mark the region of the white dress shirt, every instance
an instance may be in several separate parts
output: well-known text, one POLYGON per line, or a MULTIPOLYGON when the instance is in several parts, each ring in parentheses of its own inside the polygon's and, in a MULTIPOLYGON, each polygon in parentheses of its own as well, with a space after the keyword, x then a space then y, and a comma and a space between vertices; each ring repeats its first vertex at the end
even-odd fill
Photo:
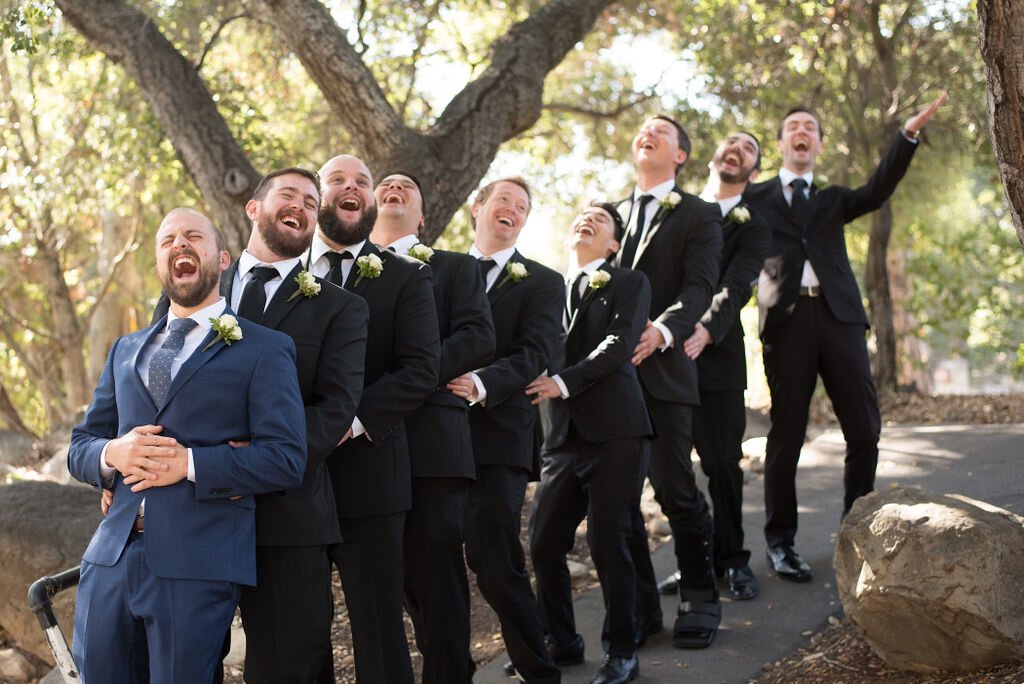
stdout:
MULTIPOLYGON (((814 176, 813 171, 800 175, 784 167, 779 170, 779 178, 782 185, 784 196, 788 204, 792 205, 792 197, 794 190, 789 184, 797 178, 803 178, 806 182, 805 197, 809 199, 809 195, 814 176)), ((805 259, 801 279, 801 287, 816 287, 821 284, 809 260, 805 259)))
POLYGON ((402 237, 387 245, 381 248, 394 251, 396 254, 407 255, 410 249, 417 244, 419 244, 419 237, 414 233, 402 237))
POLYGON ((238 264, 232 285, 231 307, 234 312, 238 310, 240 302, 244 289, 252 277, 252 270, 258 266, 263 266, 273 268, 278 271, 278 277, 267 281, 264 286, 266 298, 265 307, 269 304, 278 289, 297 264, 301 261, 300 256, 270 263, 260 261, 245 249, 238 259, 238 264))
MULTIPOLYGON (((631 233, 638 217, 638 199, 644 195, 650 195, 654 198, 649 201, 645 211, 645 218, 644 225, 640 227, 640 244, 642 244, 645 236, 657 211, 656 208, 675 187, 675 179, 673 178, 646 190, 641 189, 638 185, 634 189, 630 212, 627 223, 627 234, 631 233)), ((653 326, 659 330, 664 338, 664 343, 658 347, 659 351, 663 351, 673 346, 674 336, 666 326, 658 322, 652 322, 653 326)))
MULTIPOLYGON (((507 265, 516 248, 515 246, 501 250, 489 255, 484 254, 475 244, 470 248, 469 255, 479 260, 483 257, 491 258, 495 263, 488 273, 484 284, 486 293, 496 283, 500 275, 504 273, 507 265)), ((470 376, 477 391, 477 399, 470 401, 470 405, 479 404, 486 405, 487 390, 476 372, 471 372, 470 376)))
MULTIPOLYGON (((326 255, 329 251, 335 251, 325 243, 317 232, 313 236, 310 255, 310 262, 306 267, 311 274, 324 279, 330 269, 330 262, 326 255)), ((341 283, 347 282, 350 272, 364 245, 365 240, 348 246, 339 252, 349 252, 353 258, 341 261, 342 276, 341 283)))

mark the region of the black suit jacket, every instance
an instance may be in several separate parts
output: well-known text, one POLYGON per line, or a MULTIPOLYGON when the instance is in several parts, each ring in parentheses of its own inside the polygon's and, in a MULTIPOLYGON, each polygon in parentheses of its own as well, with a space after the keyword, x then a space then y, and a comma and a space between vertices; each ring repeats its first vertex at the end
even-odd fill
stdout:
POLYGON ((492 362, 477 371, 487 392, 486 404, 471 406, 470 417, 474 453, 477 464, 518 466, 530 471, 535 478, 539 475, 539 455, 540 439, 537 410, 525 393, 525 387, 548 367, 552 359, 556 359, 565 293, 563 278, 556 272, 535 261, 525 258, 516 250, 508 263, 522 263, 530 274, 518 282, 506 278, 507 271, 501 274, 487 294, 496 331, 496 353, 492 362))
POLYGON ((646 391, 656 400, 694 405, 700 404, 696 364, 682 352, 682 345, 692 333, 696 323, 707 309, 717 281, 722 248, 721 213, 718 204, 710 204, 676 187, 674 191, 682 198, 673 208, 660 207, 653 217, 644 240, 639 246, 633 268, 647 274, 652 290, 649 318, 666 326, 674 337, 673 346, 663 351, 656 351, 639 366, 640 377, 646 391))
POLYGON ((570 420, 583 439, 592 442, 650 436, 652 429, 636 370, 630 360, 645 325, 650 304, 651 291, 646 277, 640 272, 605 265, 601 268, 612 276, 606 285, 599 289, 587 288, 573 317, 568 322, 568 329, 561 337, 564 347, 564 362, 549 370, 550 375, 559 375, 569 393, 569 398, 548 400, 539 405, 544 432, 544 451, 555 449, 565 444, 570 420))
POLYGON ((430 268, 421 262, 385 250, 381 252, 367 240, 359 255, 377 254, 384 266, 378 278, 360 278, 354 264, 345 288, 364 299, 370 308, 365 361, 364 389, 356 414, 368 432, 341 444, 327 460, 336 497, 339 517, 350 518, 403 512, 411 507, 411 472, 404 420, 427 399, 437 385, 440 347, 430 268))
POLYGON ((742 200, 736 207, 746 209, 750 214, 750 220, 739 222, 732 211, 722 220, 723 248, 719 282, 711 304, 701 321, 712 337, 712 343, 706 346, 697 360, 700 389, 713 391, 740 390, 746 389, 746 361, 743 327, 740 322, 740 312, 750 298, 753 288, 771 243, 770 228, 762 216, 742 200))
MULTIPOLYGON (((297 265, 280 286, 268 304, 260 324, 290 335, 296 347, 296 364, 306 419, 308 457, 303 483, 299 488, 285 492, 263 494, 256 497, 256 539, 259 546, 311 546, 337 543, 341 540, 334 497, 325 463, 340 438, 351 425, 362 391, 368 308, 361 299, 325 281, 315 279, 321 286, 320 294, 308 298, 299 293, 295 278, 302 268, 297 265)), ((221 294, 231 301, 233 284, 238 265, 236 261, 221 276, 221 294)), ((156 321, 167 312, 168 300, 162 296, 153 315, 156 321)), ((266 388, 265 402, 273 402, 274 388, 266 388)))
POLYGON ((494 358, 495 334, 490 309, 477 261, 469 255, 435 249, 429 263, 433 279, 433 291, 440 337, 440 368, 438 385, 424 404, 410 415, 406 422, 411 458, 412 477, 458 477, 475 479, 475 469, 468 415, 468 403, 445 388, 446 382, 487 364, 494 358))
POLYGON ((825 302, 837 319, 843 322, 868 325, 868 320, 846 249, 845 224, 880 207, 891 195, 907 170, 917 146, 899 133, 867 184, 855 189, 841 186, 812 187, 804 223, 797 221, 784 195, 779 177, 748 187, 747 199, 765 218, 771 227, 773 243, 758 285, 758 297, 761 331, 788 322, 798 298, 804 259, 809 259, 819 280, 825 302))

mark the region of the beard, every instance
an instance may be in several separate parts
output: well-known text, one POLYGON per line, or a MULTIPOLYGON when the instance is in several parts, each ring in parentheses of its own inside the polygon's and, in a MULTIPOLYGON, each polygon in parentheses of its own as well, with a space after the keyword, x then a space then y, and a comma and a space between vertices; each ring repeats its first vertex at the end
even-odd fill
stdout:
POLYGON ((321 206, 319 214, 318 225, 325 236, 336 244, 348 246, 368 239, 371 233, 377 217, 377 208, 375 204, 366 206, 360 219, 354 222, 346 222, 338 217, 333 206, 321 206))
MULTIPOLYGON (((272 216, 261 212, 257 222, 257 228, 268 248, 275 254, 283 259, 299 257, 309 248, 312 238, 312 231, 307 231, 301 235, 294 235, 278 229, 276 216, 272 216)), ((300 222, 304 220, 303 216, 299 218, 300 222)))
POLYGON ((715 155, 713 162, 719 166, 718 174, 720 180, 731 184, 735 184, 747 182, 754 171, 754 167, 746 168, 741 165, 738 171, 731 173, 720 171, 720 165, 722 161, 722 156, 715 155))
POLYGON ((180 253, 172 255, 168 260, 167 269, 161 280, 164 291, 172 302, 186 308, 192 308, 203 302, 211 292, 219 288, 220 278, 219 264, 215 261, 204 264, 194 252, 185 252, 191 254, 200 265, 199 270, 199 278, 191 282, 178 282, 174 279, 172 262, 180 253))

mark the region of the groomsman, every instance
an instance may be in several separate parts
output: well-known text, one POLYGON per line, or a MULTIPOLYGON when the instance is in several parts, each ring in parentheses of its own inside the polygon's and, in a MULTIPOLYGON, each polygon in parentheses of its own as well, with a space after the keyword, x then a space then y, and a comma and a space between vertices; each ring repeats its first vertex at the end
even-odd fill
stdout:
MULTIPOLYGON (((627 234, 619 254, 619 265, 644 272, 651 283, 652 295, 649 319, 631 361, 638 366, 645 398, 657 436, 653 443, 649 476, 659 503, 670 522, 681 579, 679 585, 680 602, 673 632, 673 645, 682 648, 705 648, 713 642, 720 621, 721 607, 712 563, 713 525, 707 502, 697 486, 691 461, 693 409, 700 403, 696 363, 682 352, 682 346, 709 305, 717 279, 722 245, 719 208, 681 190, 674 181, 686 162, 692 145, 681 125, 662 114, 645 121, 631 144, 638 181, 630 199, 623 201, 628 211, 627 234)), ((634 518, 633 556, 638 568, 638 644, 663 627, 654 569, 642 560, 647 551, 646 533, 641 516, 634 518)))
MULTIPOLYGON (((718 285, 712 303, 683 345, 684 353, 697 362, 701 404, 694 409, 694 443, 706 475, 713 508, 716 575, 726 577, 729 596, 737 600, 753 599, 758 593, 758 582, 749 565, 750 552, 745 549, 742 523, 743 473, 740 465, 745 419, 746 358, 740 312, 748 300, 770 243, 770 230, 764 220, 743 201, 742 193, 760 169, 760 143, 751 133, 737 132, 728 136, 718 147, 709 166, 710 174, 702 199, 718 204, 721 210, 724 245, 718 285)), ((662 592, 678 581, 677 577, 658 586, 662 592)))
POLYGON ((294 345, 287 336, 233 316, 218 288, 220 275, 230 262, 219 233, 207 217, 188 209, 174 209, 165 218, 156 234, 156 268, 171 303, 169 312, 154 325, 119 339, 112 347, 84 422, 73 430, 67 468, 75 478, 116 495, 84 554, 76 604, 74 655, 83 682, 210 682, 218 668, 220 649, 237 604, 241 587, 257 584, 254 494, 299 487, 306 464, 305 424, 296 373, 294 345), (269 388, 274 401, 262 401, 269 388))
POLYGON ((747 201, 766 218, 772 229, 773 245, 758 282, 758 298, 766 374, 772 399, 771 422, 766 451, 765 486, 767 558, 770 569, 781 578, 799 582, 811 581, 811 569, 794 548, 797 525, 796 472, 817 375, 821 376, 847 442, 844 476, 843 514, 849 511, 855 499, 873 490, 881 421, 864 338, 869 324, 845 245, 845 224, 878 208, 889 198, 906 171, 917 148, 917 135, 946 98, 945 93, 905 124, 867 184, 855 189, 842 186, 815 187, 814 180, 815 159, 823 149, 823 135, 819 120, 810 110, 795 108, 785 115, 778 130, 778 145, 783 165, 777 177, 748 188, 747 201))
MULTIPOLYGON (((306 416, 307 464, 302 485, 295 489, 256 496, 257 587, 242 590, 240 605, 246 640, 245 681, 250 682, 312 682, 331 661, 331 624, 333 616, 329 546, 341 541, 333 492, 325 462, 352 421, 361 395, 368 311, 363 299, 304 272, 300 258, 310 247, 320 202, 320 179, 315 173, 295 167, 273 171, 260 181, 245 209, 253 227, 246 250, 221 276, 220 292, 242 317, 288 334, 295 344, 298 376, 306 416)), ((154 311, 154 322, 167 313, 166 295, 154 311)))
POLYGON ((469 591, 463 551, 466 499, 469 486, 476 477, 467 404, 444 386, 451 379, 491 362, 496 342, 490 309, 476 261, 468 255, 433 249, 419 242, 418 233, 424 222, 424 201, 418 180, 410 173, 396 172, 385 175, 374 191, 379 213, 370 238, 375 244, 430 264, 441 343, 439 383, 427 401, 406 418, 412 478, 412 507, 406 516, 404 536, 405 566, 405 607, 413 622, 417 645, 423 657, 423 684, 470 683, 474 668, 470 653, 469 591))
POLYGON ((320 171, 323 192, 317 229, 310 251, 308 270, 366 299, 369 311, 363 392, 353 422, 328 461, 343 542, 331 548, 332 558, 339 568, 353 639, 357 682, 391 684, 413 681, 402 611, 403 583, 403 537, 406 513, 412 505, 409 452, 404 420, 432 394, 437 384, 440 350, 437 321, 429 266, 413 259, 377 249, 368 239, 377 217, 371 174, 360 158, 344 154, 330 159, 320 171))
POLYGON ((607 260, 617 252, 625 228, 613 204, 593 203, 574 219, 569 234, 570 260, 563 321, 564 362, 551 365, 556 374, 538 376, 524 391, 540 406, 544 432, 541 479, 535 494, 530 545, 541 612, 548 635, 563 651, 575 646, 582 656, 584 642, 576 630, 572 602, 572 586, 565 555, 574 547, 576 527, 586 517, 588 544, 600 579, 606 612, 607 652, 593 684, 623 684, 638 677, 639 663, 635 654, 636 573, 629 546, 632 520, 639 514, 640 499, 649 461, 649 441, 652 431, 637 373, 630 360, 645 325, 650 303, 650 287, 642 273, 610 266, 607 260))
POLYGON ((469 567, 476 573, 479 590, 499 616, 506 649, 517 672, 528 681, 542 683, 561 681, 556 661, 580 662, 576 653, 563 654, 555 647, 551 655, 545 644, 538 606, 525 567, 525 556, 518 536, 527 480, 537 477, 539 453, 537 411, 523 391, 555 358, 564 294, 562 278, 554 271, 521 255, 515 246, 529 213, 532 199, 526 180, 516 177, 499 179, 480 188, 471 209, 476 235, 470 254, 479 260, 496 330, 496 357, 487 365, 449 381, 446 388, 471 403, 470 420, 474 453, 477 465, 477 479, 469 491, 466 522, 466 556, 469 567))

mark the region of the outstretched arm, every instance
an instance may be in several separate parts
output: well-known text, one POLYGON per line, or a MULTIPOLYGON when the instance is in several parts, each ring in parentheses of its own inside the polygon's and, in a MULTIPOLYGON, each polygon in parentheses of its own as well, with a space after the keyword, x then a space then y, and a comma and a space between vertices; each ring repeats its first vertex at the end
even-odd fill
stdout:
POLYGON ((915 137, 924 127, 937 110, 945 103, 948 98, 948 93, 945 91, 922 110, 908 120, 904 128, 905 132, 911 137, 915 137))

